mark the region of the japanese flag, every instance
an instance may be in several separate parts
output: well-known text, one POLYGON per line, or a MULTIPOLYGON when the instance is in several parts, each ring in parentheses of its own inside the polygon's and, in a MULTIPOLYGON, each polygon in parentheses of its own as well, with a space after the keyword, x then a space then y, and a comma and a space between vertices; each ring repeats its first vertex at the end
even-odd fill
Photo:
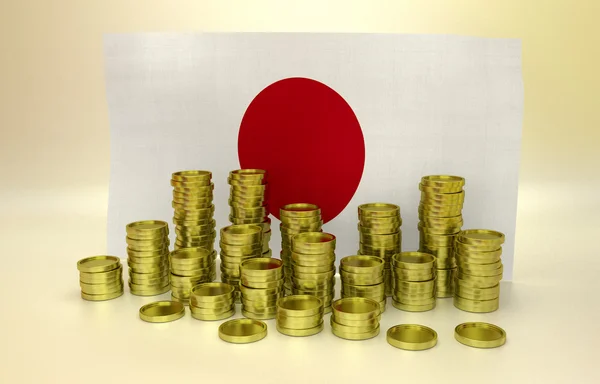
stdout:
POLYGON ((108 225, 108 253, 123 256, 125 249, 125 224, 141 219, 172 219, 170 173, 188 169, 205 169, 213 172, 216 227, 229 225, 227 172, 240 168, 263 168, 269 172, 269 200, 273 222, 271 244, 275 256, 280 250, 278 208, 285 203, 313 202, 321 207, 326 231, 337 236, 337 258, 356 253, 358 248, 357 205, 369 202, 389 202, 401 206, 404 251, 418 249, 417 213, 420 177, 430 174, 453 174, 465 177, 464 228, 488 228, 506 233, 503 255, 504 279, 511 280, 512 274, 523 100, 520 42, 516 40, 445 36, 354 34, 238 34, 148 34, 108 35, 105 39, 105 63, 111 135, 111 166, 108 225))

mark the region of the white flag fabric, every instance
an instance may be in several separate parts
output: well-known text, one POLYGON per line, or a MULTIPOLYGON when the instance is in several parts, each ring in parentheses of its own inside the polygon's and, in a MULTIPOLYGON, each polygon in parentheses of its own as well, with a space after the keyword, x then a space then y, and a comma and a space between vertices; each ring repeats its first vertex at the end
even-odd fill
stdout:
MULTIPOLYGON (((105 64, 111 135, 111 161, 108 222, 108 254, 126 256, 125 225, 132 221, 154 219, 172 222, 170 173, 188 169, 205 169, 213 172, 216 228, 229 225, 227 173, 240 167, 238 141, 241 123, 250 105, 262 91, 280 81, 294 77, 317 82, 341 97, 352 111, 364 139, 364 154, 356 150, 359 136, 354 134, 352 150, 344 151, 349 139, 339 132, 329 135, 328 124, 319 125, 324 135, 301 136, 298 142, 278 142, 272 131, 262 131, 266 151, 273 150, 284 159, 287 147, 293 155, 298 181, 317 164, 327 172, 320 175, 340 184, 339 194, 331 185, 314 191, 336 205, 323 229, 337 236, 337 259, 358 252, 357 205, 370 202, 388 202, 400 205, 403 222, 402 250, 418 250, 418 230, 419 178, 433 173, 465 176, 464 228, 485 228, 501 231, 507 236, 503 248, 504 280, 512 280, 523 103, 520 40, 421 35, 249 33, 178 34, 130 34, 105 36, 105 64), (323 142, 322 152, 307 153, 305 162, 299 149, 308 140, 323 142), (342 164, 350 164, 355 177, 350 181, 341 177, 351 171, 342 164), (311 169, 300 169, 303 163, 311 169)), ((280 254, 279 221, 273 217, 271 245, 274 255, 280 254)), ((262 114, 277 115, 277 108, 268 109, 268 103, 261 108, 262 114)), ((280 129, 300 129, 300 122, 280 129)), ((300 97, 294 99, 310 101, 310 94, 300 97)), ((278 118, 294 119, 282 112, 278 118)), ((310 109, 302 117, 310 116, 310 109)))

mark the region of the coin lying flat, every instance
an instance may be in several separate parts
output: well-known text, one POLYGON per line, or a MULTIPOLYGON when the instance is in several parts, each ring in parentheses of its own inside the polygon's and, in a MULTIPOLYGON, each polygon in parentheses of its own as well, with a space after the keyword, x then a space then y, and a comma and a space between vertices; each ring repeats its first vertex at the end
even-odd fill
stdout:
POLYGON ((119 257, 102 255, 103 256, 96 256, 88 257, 78 261, 77 267, 80 272, 87 273, 92 273, 105 272, 117 269, 120 265, 120 261, 119 257))
POLYGON ((174 301, 159 301, 145 305, 140 308, 139 313, 141 319, 147 322, 157 323, 161 323, 173 321, 179 319, 185 315, 185 308, 182 303, 174 301))
POLYGON ((437 344, 437 333, 432 329, 423 325, 413 324, 401 324, 388 329, 387 334, 387 340, 389 344, 397 348, 407 350, 416 351, 429 349, 433 347, 437 344))
POLYGON ((481 348, 494 348, 504 345, 506 341, 506 332, 501 328, 493 324, 481 322, 469 322, 458 325, 455 329, 455 339, 459 342, 470 347, 481 348))
POLYGON ((221 324, 219 328, 219 337, 226 342, 240 344, 256 342, 266 337, 267 333, 267 325, 262 321, 250 319, 234 319, 221 324))

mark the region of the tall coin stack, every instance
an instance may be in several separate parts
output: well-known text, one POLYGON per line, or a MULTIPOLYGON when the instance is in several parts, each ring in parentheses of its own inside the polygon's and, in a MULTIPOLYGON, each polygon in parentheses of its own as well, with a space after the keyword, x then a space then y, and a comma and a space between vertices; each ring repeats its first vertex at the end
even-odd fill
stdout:
POLYGON ((335 277, 335 253, 336 239, 334 235, 328 233, 318 232, 306 232, 295 235, 292 239, 292 290, 294 295, 312 295, 321 299, 324 307, 324 313, 331 313, 331 305, 334 295, 335 277))
POLYGON ((292 294, 292 263, 291 259, 292 253, 292 239, 294 235, 305 232, 313 232, 320 231, 323 224, 321 217, 321 210, 317 205, 305 203, 296 203, 283 206, 280 210, 280 218, 281 222, 280 227, 282 242, 280 255, 284 265, 284 292, 286 296, 292 294))
POLYGON ((465 181, 463 177, 442 175, 423 176, 419 188, 421 192, 421 200, 418 211, 420 221, 418 225, 420 236, 420 251, 432 254, 437 257, 437 289, 436 294, 438 298, 452 297, 454 292, 454 278, 456 274, 456 263, 453 248, 454 239, 461 229, 463 221, 461 214, 465 195, 463 188, 465 181))
POLYGON ((175 249, 184 248, 198 247, 213 251, 216 234, 214 216, 213 193, 214 185, 211 181, 212 173, 208 171, 198 170, 191 170, 177 172, 172 174, 171 184, 174 188, 172 206, 174 210, 173 222, 176 226, 175 230, 176 234, 175 249))
POLYGON ((299 337, 316 335, 324 329, 323 319, 324 311, 322 299, 309 295, 291 295, 279 299, 277 305, 276 326, 278 331, 283 334, 290 336, 295 336, 299 337))
POLYGON ((385 261, 384 276, 386 295, 392 295, 392 284, 391 259, 394 254, 401 252, 402 232, 400 229, 402 222, 400 214, 400 207, 394 204, 382 203, 371 203, 358 206, 358 214, 359 220, 358 227, 360 240, 358 253, 361 255, 368 255, 380 257, 385 261))
POLYGON ((394 255, 392 261, 392 268, 394 280, 393 306, 404 311, 419 312, 431 310, 436 307, 436 258, 430 254, 419 252, 404 252, 394 255))
POLYGON ((127 261, 129 268, 129 282, 130 292, 135 295, 142 296, 152 296, 162 294, 170 290, 169 269, 169 240, 168 236, 169 232, 167 223, 163 221, 151 220, 130 223, 126 227, 127 236, 126 241, 128 245, 127 249, 128 257, 127 261))
POLYGON ((366 298, 356 297, 350 298, 343 298, 334 302, 332 306, 333 310, 330 322, 333 334, 341 338, 349 340, 364 340, 372 338, 378 335, 380 331, 380 327, 379 322, 381 317, 380 308, 380 304, 373 300, 366 298))
POLYGON ((194 247, 196 248, 181 248, 173 251, 170 255, 170 262, 171 272, 170 276, 171 286, 171 294, 173 300, 181 302, 186 305, 189 303, 190 293, 191 289, 198 284, 213 281, 216 277, 216 269, 215 265, 216 251, 209 251, 203 248, 194 247))
POLYGON ((228 182, 230 185, 230 197, 229 201, 230 209, 230 214, 229 219, 232 224, 254 224, 263 227, 263 257, 271 257, 272 253, 269 244, 271 233, 269 213, 269 208, 267 202, 268 187, 266 170, 258 169, 242 169, 231 171, 228 178, 228 182))
POLYGON ((123 289, 122 266, 119 258, 114 256, 93 256, 78 261, 77 267, 80 272, 80 279, 81 297, 86 300, 91 301, 102 301, 117 298, 123 294, 123 289))
POLYGON ((220 230, 220 261, 221 281, 234 286, 236 302, 240 300, 240 281, 241 279, 240 266, 242 262, 248 259, 261 257, 263 244, 262 239, 263 232, 261 227, 257 225, 243 224, 238 225, 232 225, 225 227, 220 230))
POLYGON ((340 266, 339 270, 342 284, 341 293, 342 298, 351 297, 362 297, 372 299, 380 304, 380 312, 384 313, 386 306, 386 299, 384 279, 384 260, 376 256, 360 255, 343 257, 340 261, 340 266))
POLYGON ((499 308, 500 283, 503 273, 503 266, 501 260, 502 248, 505 238, 504 234, 496 231, 483 229, 471 229, 459 232, 455 242, 455 252, 458 264, 458 273, 455 281, 454 304, 457 308, 465 311, 482 313, 495 311, 499 308))
POLYGON ((191 289, 189 303, 190 311, 193 318, 206 321, 213 321, 225 319, 235 314, 235 308, 234 287, 228 284, 219 282, 211 282, 197 285, 191 289))
POLYGON ((279 298, 283 297, 283 274, 282 261, 278 259, 261 257, 243 261, 240 266, 241 280, 240 290, 241 290, 242 313, 245 317, 262 320, 275 318, 277 310, 277 302, 279 298))

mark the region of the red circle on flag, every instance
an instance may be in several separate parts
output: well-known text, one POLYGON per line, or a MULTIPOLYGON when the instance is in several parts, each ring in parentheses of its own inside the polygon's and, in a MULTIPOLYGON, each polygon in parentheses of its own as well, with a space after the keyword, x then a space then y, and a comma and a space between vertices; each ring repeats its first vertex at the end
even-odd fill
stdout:
POLYGON ((266 87, 252 100, 242 119, 238 139, 238 153, 241 168, 254 168, 265 169, 268 174, 268 193, 269 209, 274 216, 279 218, 279 208, 286 204, 303 202, 316 204, 321 208, 323 221, 327 222, 333 219, 347 206, 359 185, 364 168, 365 154, 364 138, 359 122, 349 104, 334 90, 321 82, 306 78, 288 78, 276 82, 266 87))

